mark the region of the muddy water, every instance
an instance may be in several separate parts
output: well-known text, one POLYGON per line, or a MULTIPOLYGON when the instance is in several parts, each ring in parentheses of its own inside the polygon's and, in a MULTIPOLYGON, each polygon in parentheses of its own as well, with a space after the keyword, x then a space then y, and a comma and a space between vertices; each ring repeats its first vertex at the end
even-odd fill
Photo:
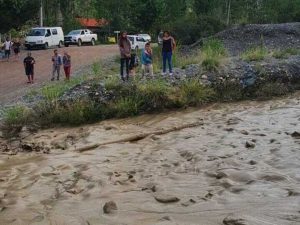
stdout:
POLYGON ((191 225, 300 225, 300 139, 290 136, 294 131, 300 131, 300 94, 293 97, 265 102, 247 102, 231 104, 214 105, 205 109, 146 116, 130 119, 107 121, 99 124, 77 128, 48 130, 42 131, 30 138, 36 142, 42 142, 53 148, 48 155, 30 153, 0 157, 0 225, 39 224, 73 225, 126 225, 178 224, 191 225), (203 125, 169 133, 164 135, 153 135, 139 141, 104 145, 92 150, 80 153, 75 150, 82 146, 120 139, 138 134, 198 121, 203 119, 203 125), (103 214, 103 205, 110 200, 115 201, 119 209, 112 214, 103 214), (157 195, 163 198, 178 197, 179 201, 172 203, 162 203, 156 200, 157 195))

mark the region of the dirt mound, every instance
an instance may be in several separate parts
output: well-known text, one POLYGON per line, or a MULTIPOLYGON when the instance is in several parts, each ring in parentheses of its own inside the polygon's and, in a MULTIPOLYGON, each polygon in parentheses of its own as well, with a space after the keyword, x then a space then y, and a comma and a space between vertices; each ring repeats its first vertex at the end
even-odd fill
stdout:
POLYGON ((238 55, 242 52, 250 48, 258 45, 263 44, 269 49, 300 48, 300 22, 295 23, 275 24, 253 24, 242 26, 235 27, 221 32, 215 35, 215 37, 223 41, 225 46, 228 50, 230 54, 234 56, 238 55))

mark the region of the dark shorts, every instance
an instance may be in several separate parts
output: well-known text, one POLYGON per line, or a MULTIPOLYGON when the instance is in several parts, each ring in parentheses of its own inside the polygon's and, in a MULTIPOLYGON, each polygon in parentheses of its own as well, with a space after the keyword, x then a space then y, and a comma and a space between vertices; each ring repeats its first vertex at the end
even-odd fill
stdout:
POLYGON ((5 50, 5 55, 6 57, 10 56, 10 52, 11 54, 10 50, 5 50))
POLYGON ((34 69, 32 68, 25 68, 25 72, 27 76, 34 75, 34 69))
POLYGON ((20 53, 20 49, 19 48, 15 48, 14 51, 15 55, 16 54, 20 53))

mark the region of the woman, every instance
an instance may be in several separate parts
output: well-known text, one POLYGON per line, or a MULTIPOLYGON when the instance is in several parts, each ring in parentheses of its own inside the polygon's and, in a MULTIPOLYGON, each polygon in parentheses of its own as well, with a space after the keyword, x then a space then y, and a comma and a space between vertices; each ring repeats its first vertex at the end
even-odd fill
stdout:
POLYGON ((127 37, 127 32, 122 32, 119 39, 118 43, 120 51, 121 59, 120 73, 121 77, 122 80, 125 81, 124 72, 124 63, 126 67, 126 80, 130 79, 129 78, 129 63, 131 55, 131 44, 127 37))
POLYGON ((168 62, 169 71, 169 75, 171 76, 173 75, 172 66, 172 54, 175 49, 176 45, 176 43, 174 39, 170 34, 168 31, 165 31, 163 35, 162 51, 163 63, 163 75, 166 75, 166 63, 168 62))

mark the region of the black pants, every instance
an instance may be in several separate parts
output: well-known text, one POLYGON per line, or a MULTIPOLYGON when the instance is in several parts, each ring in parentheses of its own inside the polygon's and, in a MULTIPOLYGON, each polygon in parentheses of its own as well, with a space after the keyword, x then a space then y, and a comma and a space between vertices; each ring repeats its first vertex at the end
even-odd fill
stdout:
POLYGON ((124 63, 126 67, 126 78, 128 81, 129 75, 129 64, 130 58, 121 58, 121 64, 120 68, 121 78, 123 80, 125 80, 124 73, 124 63))

